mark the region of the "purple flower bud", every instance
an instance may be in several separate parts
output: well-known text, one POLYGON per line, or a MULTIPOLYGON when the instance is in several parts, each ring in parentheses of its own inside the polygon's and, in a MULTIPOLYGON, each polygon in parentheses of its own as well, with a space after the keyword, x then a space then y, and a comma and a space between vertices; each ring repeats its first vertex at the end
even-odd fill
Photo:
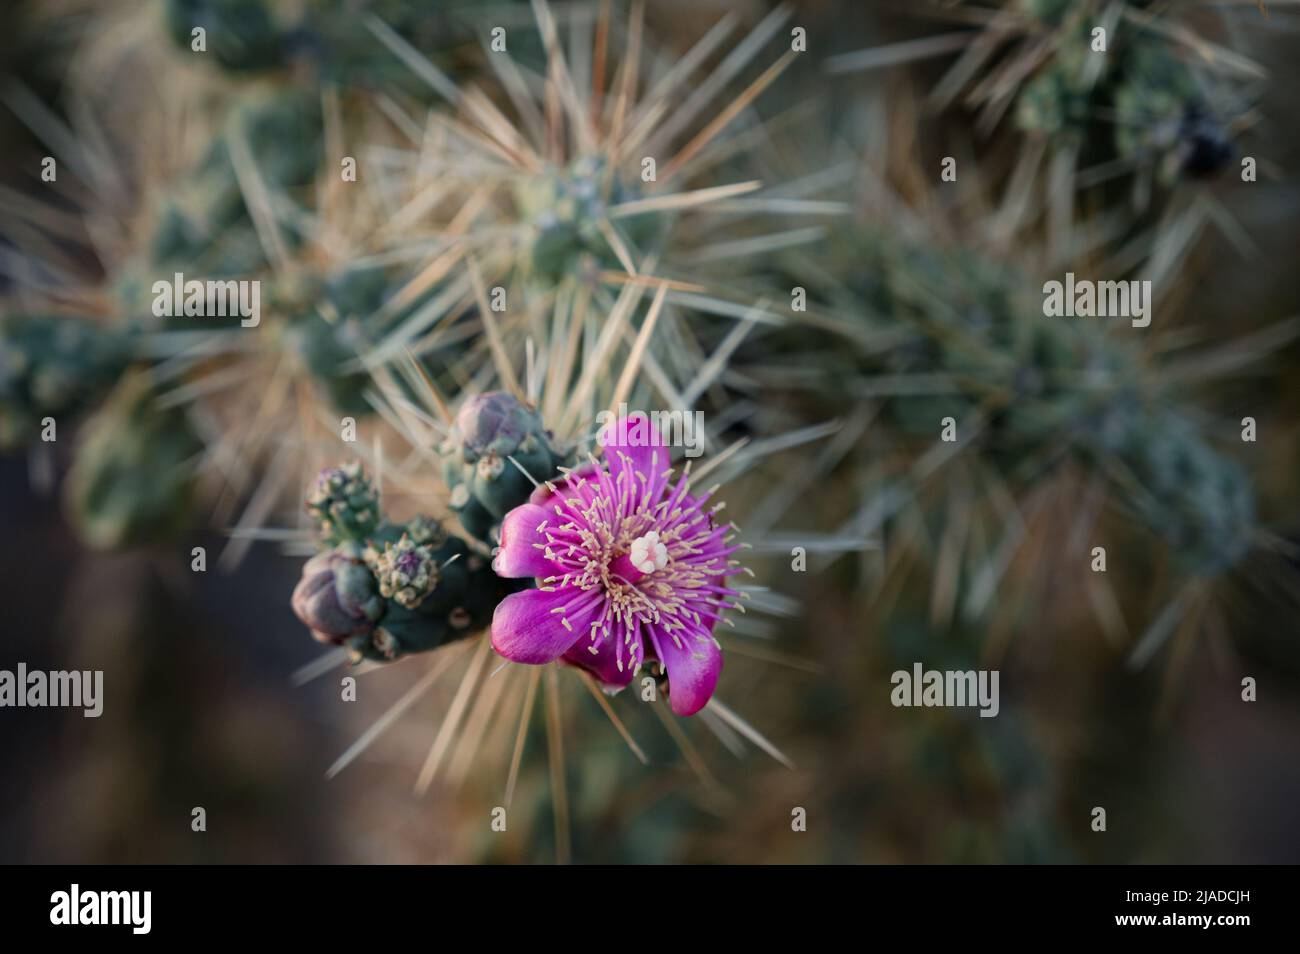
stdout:
POLYGON ((350 637, 369 632, 383 613, 384 604, 378 593, 373 576, 362 560, 359 546, 345 545, 337 549, 318 554, 304 565, 301 578, 292 595, 292 606, 296 614, 309 628, 316 639, 324 643, 340 644, 350 637))
POLYGON ((463 446, 475 457, 490 453, 513 453, 515 449, 535 427, 533 418, 536 414, 505 392, 496 391, 473 396, 464 402, 456 418, 456 428, 463 446))

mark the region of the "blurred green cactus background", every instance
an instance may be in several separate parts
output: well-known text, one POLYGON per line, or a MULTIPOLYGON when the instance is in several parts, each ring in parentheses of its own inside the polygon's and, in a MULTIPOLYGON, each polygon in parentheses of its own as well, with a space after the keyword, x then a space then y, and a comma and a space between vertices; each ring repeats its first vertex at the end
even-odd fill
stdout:
POLYGON ((32 708, 0 715, 0 862, 1230 863, 1300 861, 1300 283, 1300 134, 1295 4, 1032 0, 937 0, 907 4, 779 0, 24 0, 10 9, 0 50, 0 559, 6 625, 0 668, 104 670, 104 716, 32 708), (661 704, 672 679, 661 664, 611 697, 582 668, 506 665, 486 637, 501 601, 531 585, 493 569, 507 515, 595 461, 599 412, 621 406, 701 415, 700 443, 674 460, 722 486, 709 526, 738 528, 744 609, 714 633, 725 660, 716 704, 680 719, 661 704), (996 708, 898 705, 894 680, 914 669, 998 673, 996 708), (1146 289, 1150 320, 1050 315, 1044 296, 1067 277, 1146 289), (190 832, 193 806, 205 806, 212 832, 190 832))

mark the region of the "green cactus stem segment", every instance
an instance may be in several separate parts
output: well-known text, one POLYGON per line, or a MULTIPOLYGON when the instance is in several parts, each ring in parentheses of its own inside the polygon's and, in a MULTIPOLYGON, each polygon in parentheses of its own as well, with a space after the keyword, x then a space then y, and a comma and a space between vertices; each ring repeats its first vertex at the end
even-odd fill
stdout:
POLYGON ((147 371, 137 371, 125 376, 101 409, 88 421, 64 486, 65 509, 84 540, 92 546, 105 549, 150 542, 191 525, 197 490, 195 464, 203 445, 183 408, 160 406, 147 371))
POLYGON ((322 538, 333 546, 346 541, 363 541, 379 527, 381 518, 378 492, 358 462, 351 462, 321 472, 307 495, 306 510, 318 523, 322 538))
POLYGON ((510 511, 526 501, 537 483, 553 478, 567 459, 545 428, 538 412, 505 392, 495 391, 471 397, 462 405, 449 438, 438 448, 443 460, 443 476, 451 492, 450 506, 468 533, 491 546, 495 545, 501 519, 510 511))
POLYGON ((370 478, 356 461, 323 470, 307 492, 307 508, 320 523, 322 544, 328 549, 307 562, 292 601, 294 611, 318 640, 345 647, 352 660, 392 661, 410 653, 430 651, 485 630, 499 601, 527 584, 499 578, 482 555, 434 519, 419 513, 404 524, 388 521, 370 478))

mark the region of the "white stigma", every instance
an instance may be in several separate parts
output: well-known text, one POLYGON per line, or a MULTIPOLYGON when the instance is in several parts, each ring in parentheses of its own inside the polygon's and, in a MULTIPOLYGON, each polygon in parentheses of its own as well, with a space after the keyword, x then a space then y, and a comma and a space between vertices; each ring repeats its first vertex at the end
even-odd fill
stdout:
POLYGON ((629 556, 632 563, 640 572, 647 574, 662 569, 667 565, 668 557, 666 546, 660 542, 657 531, 650 531, 632 542, 629 556))

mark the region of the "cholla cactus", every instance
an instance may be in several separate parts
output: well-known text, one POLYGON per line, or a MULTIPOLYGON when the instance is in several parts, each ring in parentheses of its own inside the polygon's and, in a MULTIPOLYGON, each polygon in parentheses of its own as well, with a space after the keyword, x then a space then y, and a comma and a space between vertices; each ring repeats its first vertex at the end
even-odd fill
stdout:
MULTIPOLYGON (((895 531, 893 500, 915 501, 913 547, 944 586, 988 610, 1010 530, 1028 496, 1081 474, 1191 572, 1213 578, 1239 566, 1257 531, 1251 484, 1194 412, 1197 395, 1162 376, 1159 355, 1043 318, 1018 299, 1024 277, 1001 268, 997 253, 965 255, 937 242, 935 225, 841 241, 853 258, 800 269, 809 286, 846 286, 848 302, 775 316, 749 294, 776 263, 753 255, 817 240, 821 228, 767 231, 772 216, 824 214, 817 196, 847 166, 819 166, 772 195, 758 192, 786 156, 748 154, 771 140, 752 107, 791 61, 782 4, 724 57, 729 17, 675 63, 651 53, 638 3, 626 24, 612 20, 612 4, 561 10, 535 0, 536 30, 511 28, 511 56, 466 55, 495 67, 486 93, 441 69, 484 29, 471 1, 435 5, 376 0, 359 13, 342 0, 168 0, 149 11, 185 50, 193 27, 206 26, 212 55, 190 68, 226 85, 218 101, 235 104, 221 130, 175 140, 210 143, 195 165, 118 221, 145 228, 95 228, 105 275, 68 298, 108 303, 118 319, 147 328, 132 358, 157 365, 110 405, 129 425, 100 420, 67 486, 96 539, 131 539, 167 502, 193 458, 220 463, 226 501, 251 500, 232 537, 249 541, 286 487, 295 492, 337 440, 338 415, 380 414, 353 448, 383 480, 384 502, 360 462, 325 471, 306 497, 325 550, 307 561, 292 604, 314 637, 362 661, 429 653, 428 670, 395 711, 463 662, 460 686, 438 727, 419 785, 482 752, 513 751, 507 805, 542 688, 556 815, 564 812, 560 678, 585 686, 636 755, 646 756, 605 698, 646 673, 657 706, 634 706, 636 718, 664 717, 662 747, 683 737, 674 716, 693 716, 727 745, 768 744, 714 696, 729 640, 719 624, 746 597, 729 525, 670 463, 666 446, 611 442, 600 461, 584 457, 595 409, 662 400, 688 410, 733 386, 758 395, 771 368, 726 372, 735 349, 783 325, 801 358, 775 370, 809 385, 844 427, 825 454, 806 454, 799 434, 774 440, 797 452, 788 485, 758 473, 767 530, 794 501, 816 511, 839 494, 809 494, 836 467, 895 531), (264 281, 265 324, 245 334, 230 321, 147 322, 146 288, 173 270, 264 281), (942 416, 971 425, 957 460, 931 442, 942 416), (343 150, 359 155, 361 180, 342 185, 336 165, 343 150), (424 513, 398 523, 405 504, 461 521, 463 538, 424 513), (755 75, 734 99, 719 98, 753 63, 755 75), (684 320, 696 310, 725 319, 706 326, 684 320), (842 338, 807 335, 809 327, 849 330, 842 338), (493 667, 491 652, 528 666, 493 667)), ((1222 168, 1247 114, 1233 83, 1189 54, 1176 5, 1018 0, 996 6, 937 99, 968 92, 988 131, 1006 117, 1025 167, 1119 169, 1170 181, 1222 168), (1089 28, 1101 17, 1112 29, 1104 60, 1089 51, 1089 28)), ((63 416, 90 402, 123 363, 105 350, 42 344, 0 355, 0 432, 26 433, 48 407, 63 416)), ((761 434, 769 412, 729 404, 709 447, 736 428, 761 434)), ((88 141, 81 166, 107 194, 115 184, 99 151, 115 129, 88 141)), ((762 456, 740 440, 707 464, 730 478, 762 456)), ((1019 175, 1001 203, 1004 221, 1022 200, 1019 175)), ((776 538, 766 549, 784 559, 791 548, 776 538)), ((1073 214, 1074 183, 1057 190, 1073 214)))
POLYGON ((985 3, 968 3, 951 12, 956 17, 973 16, 986 27, 954 42, 956 35, 941 36, 890 55, 880 49, 845 55, 831 70, 843 72, 912 56, 961 51, 951 69, 937 84, 930 100, 941 108, 960 103, 977 111, 978 130, 990 136, 1006 118, 1023 137, 1001 137, 1016 143, 1021 177, 1045 173, 1044 198, 1063 206, 1074 189, 1130 175, 1141 204, 1146 203, 1152 181, 1165 186, 1219 172, 1232 160, 1234 139, 1252 123, 1252 105, 1263 70, 1240 53, 1216 45, 1218 31, 1238 36, 1257 18, 1256 10, 1225 10, 1206 16, 1192 13, 1195 5, 1083 0, 1005 0, 992 9, 985 3))
POLYGON ((1026 131, 1069 136, 1077 147, 1088 141, 1090 155, 1097 161, 1117 157, 1134 166, 1148 166, 1168 184, 1181 175, 1202 175, 1219 170, 1232 155, 1227 124, 1244 114, 1248 104, 1224 75, 1203 67, 1205 42, 1178 22, 1177 9, 1147 11, 1139 4, 1062 4, 1023 3, 1032 20, 1026 26, 1027 39, 1050 42, 1051 53, 1017 93, 1016 122, 1026 131), (1106 50, 1094 51, 1094 29, 1107 30, 1106 50), (1215 120, 1216 109, 1230 109, 1229 116, 1215 120), (1111 142, 1110 156, 1097 146, 1099 142, 1111 142))
MULTIPOLYGON (((743 736, 787 765, 789 760, 755 728, 716 698, 723 657, 731 645, 744 655, 743 636, 733 643, 719 633, 728 611, 755 595, 731 578, 747 570, 732 560, 736 527, 717 518, 722 505, 709 505, 716 487, 702 493, 691 488, 690 463, 679 476, 671 470, 670 450, 642 417, 632 414, 628 434, 601 428, 604 457, 568 469, 558 448, 588 445, 592 406, 616 405, 637 368, 636 359, 622 371, 590 360, 573 369, 574 375, 526 373, 527 403, 502 390, 462 397, 450 407, 432 387, 415 387, 415 401, 396 377, 377 377, 378 406, 385 418, 394 418, 412 447, 410 458, 384 456, 386 503, 448 499, 449 512, 483 528, 478 539, 447 537, 454 551, 419 552, 443 535, 420 519, 375 531, 371 562, 390 597, 375 629, 347 644, 354 658, 386 659, 425 649, 435 649, 422 688, 450 668, 461 672, 460 683, 416 786, 423 792, 440 773, 455 781, 491 752, 515 745, 514 765, 522 765, 539 696, 546 703, 545 744, 553 764, 551 812, 566 817, 563 758, 582 760, 599 748, 599 738, 564 757, 559 750, 558 726, 566 685, 581 684, 595 697, 612 725, 638 759, 674 743, 689 752, 685 731, 708 731, 729 742, 743 736), (656 732, 655 718, 673 720, 669 735, 643 745, 623 720, 640 720, 644 733, 656 732), (638 701, 626 702, 621 715, 606 697, 639 678, 638 701), (436 434, 443 434, 441 481, 428 466, 427 449, 436 434), (490 670, 491 651, 523 665, 490 670), (463 595, 448 582, 459 571, 466 579, 463 595), (436 562, 438 583, 416 603, 432 574, 436 562), (484 557, 498 539, 492 523, 502 525, 491 564, 484 557), (403 589, 412 578, 420 584, 409 600, 403 589), (558 440, 547 424, 564 421, 558 440), (679 715, 701 727, 676 726, 679 715), (452 593, 460 602, 447 613, 452 593)), ((528 349, 538 368, 557 368, 572 332, 563 324, 528 349)), ((737 450, 725 464, 732 474, 752 470, 754 460, 786 444, 778 440, 772 449, 737 450)), ((330 769, 331 774, 347 764, 374 739, 371 731, 330 769)), ((499 379, 517 381, 513 368, 494 362, 499 379)), ((512 770, 505 805, 526 770, 512 770)), ((563 858, 567 842, 562 838, 555 848, 563 858)))
MULTIPOLYGON (((37 248, 78 247, 73 267, 54 255, 21 268, 23 301, 36 302, 41 311, 71 310, 93 315, 94 339, 119 339, 121 354, 107 365, 110 376, 128 363, 161 366, 155 387, 194 421, 207 446, 204 487, 230 502, 276 495, 294 483, 294 464, 309 474, 321 465, 314 452, 321 441, 311 428, 337 434, 339 414, 360 418, 369 411, 363 396, 368 376, 351 365, 368 344, 363 318, 379 307, 369 270, 339 267, 320 253, 346 207, 335 203, 318 230, 285 225, 304 206, 324 153, 320 94, 258 82, 233 91, 216 82, 196 82, 190 67, 180 67, 137 117, 112 115, 132 135, 73 138, 57 155, 75 168, 80 156, 92 157, 101 178, 90 197, 66 188, 67 197, 88 204, 81 217, 96 231, 94 241, 51 218, 17 226, 60 229, 37 248), (155 286, 179 273, 187 280, 260 283, 261 324, 242 327, 245 315, 158 314, 155 286), (297 440, 283 440, 292 425, 297 440)), ((140 44, 85 53, 152 63, 157 50, 156 36, 134 12, 130 31, 140 44)), ((76 115, 105 116, 116 107, 84 78, 75 87, 76 115)), ((222 560, 228 567, 266 514, 247 510, 222 560)), ((88 388, 104 387, 91 368, 103 348, 88 339, 78 359, 80 381, 88 388)), ((47 337, 70 322, 40 320, 47 337)), ((45 350, 52 360, 60 351, 55 338, 45 350)), ((336 253, 351 261, 352 248, 336 253)))
MULTIPOLYGON (((385 48, 372 33, 358 26, 358 10, 345 0, 311 0, 289 38, 296 52, 311 58, 324 80, 361 87, 399 91, 412 96, 430 96, 431 90, 385 48)), ((478 44, 484 14, 489 9, 479 0, 448 0, 435 4, 412 3, 407 0, 376 0, 367 4, 364 12, 377 17, 400 37, 444 68, 454 68, 459 72, 475 72, 483 69, 483 54, 478 44)), ((527 10, 524 0, 506 0, 491 7, 504 16, 527 10)))
MULTIPOLYGON (((590 156, 578 159, 562 170, 548 172, 537 178, 523 179, 516 191, 521 213, 536 231, 531 253, 531 268, 536 275, 549 284, 578 273, 584 256, 590 257, 600 268, 618 267, 618 257, 601 227, 608 228, 609 208, 643 197, 634 180, 629 183, 615 173, 604 157, 590 156)), ((663 213, 650 212, 626 218, 622 222, 624 233, 635 248, 649 248, 667 223, 663 213)))
MULTIPOLYGON (((949 417, 967 431, 968 451, 954 460, 972 456, 1013 489, 1048 480, 1071 464, 1094 471, 1119 507, 1139 518, 1189 572, 1219 574, 1241 561, 1258 530, 1250 484, 1242 468, 1207 440, 1208 427, 1192 424, 1195 404, 1190 395, 1164 383, 1160 369, 1132 342, 1101 327, 1045 319, 1038 304, 1025 301, 1021 289, 1037 287, 1015 271, 964 249, 940 250, 899 242, 895 235, 872 230, 840 237, 856 254, 855 298, 870 315, 883 317, 897 344, 891 348, 862 350, 837 373, 807 380, 815 387, 834 379, 837 397, 859 389, 863 399, 886 397, 886 420, 917 454, 932 446, 939 422, 949 417)), ((951 479, 965 485, 959 467, 951 479)))
MULTIPOLYGON (((462 384, 493 341, 492 360, 513 359, 529 316, 553 306, 577 341, 607 311, 611 330, 640 320, 668 329, 674 375, 704 363, 667 296, 649 313, 639 295, 661 284, 657 269, 695 267, 683 250, 689 231, 668 240, 669 227, 759 189, 754 179, 710 188, 711 151, 747 145, 733 136, 752 121, 745 109, 793 58, 787 52, 727 105, 715 100, 777 34, 789 11, 771 14, 669 121, 664 108, 687 90, 688 76, 656 77, 638 17, 617 83, 602 71, 561 114, 551 114, 541 137, 531 121, 535 109, 573 83, 549 5, 535 4, 536 29, 512 30, 511 54, 549 62, 547 91, 528 90, 516 109, 507 165, 497 149, 503 115, 477 90, 435 80, 424 89, 468 111, 455 121, 479 127, 486 137, 435 137, 429 149, 406 154, 410 134, 348 77, 381 78, 386 89, 439 77, 445 38, 475 33, 443 28, 463 10, 423 11, 401 4, 375 4, 361 21, 326 2, 283 12, 257 0, 177 2, 165 4, 165 22, 179 44, 195 26, 205 26, 224 72, 188 65, 217 91, 175 107, 189 115, 225 114, 184 144, 208 143, 181 175, 148 176, 151 188, 130 214, 118 258, 103 263, 116 310, 149 327, 140 352, 168 358, 177 402, 187 402, 210 445, 203 460, 230 462, 212 475, 227 500, 282 500, 296 483, 292 473, 312 473, 340 414, 362 420, 365 441, 385 428, 371 416, 373 379, 400 371, 412 350, 437 385, 462 384), (149 321, 150 291, 157 279, 184 271, 187 278, 260 281, 265 315, 256 330, 205 315, 149 321), (335 142, 326 150, 327 130, 376 150, 374 158, 361 153, 360 181, 340 188, 335 142), (450 253, 401 283, 395 264, 420 256, 430 234, 446 230, 450 253), (510 291, 510 309, 497 319, 484 291, 500 284, 510 291), (661 160, 656 182, 642 180, 642 155, 661 160), (337 79, 345 85, 320 91, 301 81, 315 76, 337 79), (488 231, 501 228, 505 242, 482 242, 488 231), (320 71, 296 69, 305 58, 320 71), (277 439, 292 428, 296 441, 277 439)), ((456 492, 466 496, 465 529, 485 541, 528 479, 502 457, 489 457, 456 492)), ((245 507, 222 563, 233 562, 275 506, 245 507)), ((733 207, 719 221, 740 226, 799 202, 786 199, 769 206, 733 207)), ((597 42, 602 63, 611 60, 618 32, 605 9, 597 42)), ((552 471, 558 460, 553 448, 534 460, 519 460, 526 470, 552 471)), ((703 41, 696 57, 703 63, 728 31, 720 28, 703 41)), ((710 297, 706 306, 733 315, 735 303, 710 297)), ((672 293, 704 289, 681 280, 672 293)), ((575 370, 576 351, 558 366, 575 370)))
POLYGON ((333 546, 347 541, 359 542, 365 540, 379 528, 382 518, 378 491, 359 463, 350 462, 321 471, 306 497, 306 509, 317 522, 323 539, 333 546))
POLYGON ((467 399, 461 407, 452 432, 439 449, 443 459, 443 477, 452 492, 450 504, 464 527, 474 536, 489 543, 495 542, 496 529, 507 513, 527 500, 534 486, 553 477, 566 458, 543 425, 539 412, 502 391, 493 391, 467 399))
MULTIPOLYGON (((173 271, 200 271, 204 278, 243 278, 266 270, 269 254, 253 224, 251 200, 243 193, 252 175, 271 196, 289 195, 312 182, 321 159, 319 98, 297 89, 272 89, 256 86, 234 97, 228 114, 197 163, 167 186, 144 223, 146 232, 131 260, 123 264, 115 285, 124 310, 138 319, 150 313, 149 289, 159 276, 170 278, 173 271)), ((168 329, 210 330, 223 322, 206 315, 202 319, 169 320, 168 329)), ((285 229, 280 240, 290 250, 300 241, 298 233, 285 229)), ((224 327, 238 325, 235 318, 224 327)))
POLYGON ((0 448, 9 449, 35 441, 42 420, 47 416, 59 421, 82 411, 100 399, 125 366, 129 351, 125 337, 88 320, 50 315, 17 315, 0 317, 0 448))
MULTIPOLYGON (((863 469, 871 474, 872 504, 861 513, 862 525, 908 541, 892 547, 897 560, 886 572, 927 578, 933 625, 944 631, 960 616, 1004 633, 1042 602, 1051 581, 1089 564, 1089 549, 1099 542, 1102 514, 1118 515, 1143 567, 1156 562, 1173 570, 1158 595, 1184 612, 1192 602, 1177 596, 1192 587, 1223 587, 1266 536, 1256 512, 1252 481, 1215 432, 1223 431, 1206 412, 1205 381, 1174 372, 1159 344, 1127 327, 1044 317, 1040 279, 1053 273, 1030 244, 1018 246, 1017 269, 972 249, 981 242, 949 243, 901 238, 896 229, 880 225, 841 232, 834 247, 849 254, 828 268, 846 280, 827 289, 845 315, 859 315, 859 335, 845 335, 844 346, 816 352, 817 371, 805 375, 792 365, 758 370, 759 381, 810 386, 840 410, 855 400, 880 410, 874 435, 860 450, 863 469), (1087 500, 1075 511, 1051 511, 1047 501, 1081 495, 1087 500), (945 420, 954 432, 941 437, 945 420)), ((1082 589, 1108 636, 1129 639, 1125 612, 1105 575, 1084 572, 1082 589)), ((1269 347, 1264 338, 1232 344, 1231 367, 1246 363, 1269 347)), ((1172 617, 1143 606, 1128 612, 1146 617, 1158 637, 1172 617)), ((1175 322, 1169 305, 1165 321, 1146 332, 1158 337, 1175 322)), ((949 208, 945 228, 961 221, 949 208)))
MULTIPOLYGON (((1150 167, 1164 185, 1172 184, 1181 176, 1205 176, 1223 169, 1234 151, 1226 121, 1217 117, 1189 58, 1167 34, 1140 23, 1124 24, 1105 55, 1092 51, 1090 30, 1101 21, 1081 5, 1062 28, 1054 56, 1026 83, 1016 99, 1015 119, 1022 131, 1063 138, 1075 149, 1086 148, 1086 158, 1098 162, 1117 158, 1130 167, 1150 167)), ((1235 108, 1244 112, 1244 102, 1235 108)))
MULTIPOLYGON (((797 196, 762 194, 767 167, 754 154, 758 118, 751 107, 796 58, 781 30, 793 12, 785 6, 771 12, 716 66, 709 65, 733 26, 728 19, 699 40, 685 67, 660 74, 641 4, 633 4, 625 26, 616 5, 601 6, 585 61, 600 68, 578 70, 563 39, 561 13, 542 1, 532 5, 536 29, 510 29, 510 53, 488 52, 496 77, 462 85, 377 15, 364 20, 368 29, 455 111, 455 123, 469 135, 446 136, 440 120, 427 131, 434 148, 398 144, 383 160, 399 194, 409 196, 390 231, 422 248, 435 232, 442 242, 407 287, 438 292, 427 307, 377 342, 375 351, 395 364, 410 341, 447 334, 452 319, 470 327, 472 346, 455 355, 448 374, 460 388, 487 356, 497 368, 521 364, 523 346, 545 315, 569 328, 576 348, 587 328, 609 337, 601 350, 619 343, 618 326, 639 321, 662 329, 645 340, 652 359, 676 376, 706 365, 684 314, 703 311, 734 320, 755 308, 744 283, 751 275, 749 249, 810 243, 822 233, 818 227, 786 229, 786 220, 841 213, 838 204, 797 196), (656 306, 641 299, 642 293, 663 286, 667 292, 656 306), (726 95, 744 73, 756 74, 735 96, 726 95), (531 71, 546 78, 542 84, 524 80, 531 71)), ((549 372, 576 372, 573 350, 556 350, 557 365, 549 372)), ((499 381, 511 393, 524 393, 508 376, 499 381)), ((573 422, 553 420, 557 433, 573 422)))

